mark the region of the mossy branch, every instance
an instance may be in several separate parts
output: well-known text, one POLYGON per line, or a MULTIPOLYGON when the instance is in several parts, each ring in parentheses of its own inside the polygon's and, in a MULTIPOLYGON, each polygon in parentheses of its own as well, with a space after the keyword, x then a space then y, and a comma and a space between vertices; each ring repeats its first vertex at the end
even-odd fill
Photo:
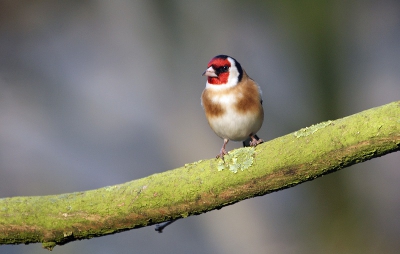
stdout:
POLYGON ((238 149, 232 152, 224 164, 219 160, 214 159, 198 161, 179 168, 122 184, 89 191, 49 196, 17 197, 0 199, 0 244, 13 244, 42 242, 45 248, 51 249, 56 245, 61 245, 71 241, 107 235, 135 228, 143 227, 170 220, 203 213, 247 199, 290 187, 338 170, 382 155, 400 150, 400 100, 389 104, 334 121, 329 121, 312 126, 262 144, 253 149, 238 149))

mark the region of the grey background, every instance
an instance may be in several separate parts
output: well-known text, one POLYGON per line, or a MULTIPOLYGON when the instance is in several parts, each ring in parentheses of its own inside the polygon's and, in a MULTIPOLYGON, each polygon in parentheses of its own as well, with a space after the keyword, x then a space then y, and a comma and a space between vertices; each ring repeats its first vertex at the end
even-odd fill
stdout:
MULTIPOLYGON (((258 136, 269 140, 319 122, 335 119, 400 99, 400 5, 398 1, 214 1, 0 1, 0 197, 55 194, 87 190, 125 182, 215 156, 223 142, 209 128, 200 104, 200 96, 206 81, 201 75, 210 59, 217 54, 227 54, 236 58, 263 90, 265 122, 258 136)), ((159 234, 149 227, 100 238, 75 242, 54 249, 53 253, 370 253, 396 253, 400 247, 400 190, 399 153, 394 153, 341 171, 293 188, 242 202, 216 211, 178 221, 159 234)), ((0 253, 49 253, 39 244, 0 247, 0 253)), ((228 145, 228 150, 241 146, 233 142, 228 145)))

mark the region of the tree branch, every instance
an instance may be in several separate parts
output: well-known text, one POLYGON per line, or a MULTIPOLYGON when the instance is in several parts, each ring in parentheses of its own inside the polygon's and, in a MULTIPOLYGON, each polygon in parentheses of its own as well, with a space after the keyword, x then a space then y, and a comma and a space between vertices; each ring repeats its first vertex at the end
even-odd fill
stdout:
POLYGON ((166 221, 203 213, 229 205, 246 199, 291 187, 360 162, 400 150, 400 101, 392 103, 337 120, 318 124, 270 141, 253 148, 244 148, 231 151, 225 162, 214 159, 198 161, 179 168, 118 185, 82 192, 48 196, 18 197, 0 199, 0 244, 13 244, 42 242, 44 247, 51 250, 55 245, 61 245, 76 240, 96 237, 151 225, 166 221))

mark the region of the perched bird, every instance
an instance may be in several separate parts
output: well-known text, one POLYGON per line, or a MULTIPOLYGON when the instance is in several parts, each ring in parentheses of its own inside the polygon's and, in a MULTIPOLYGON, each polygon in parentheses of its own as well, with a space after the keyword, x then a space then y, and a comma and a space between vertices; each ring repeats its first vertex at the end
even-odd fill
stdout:
POLYGON ((256 82, 248 76, 239 63, 232 57, 225 55, 218 55, 211 59, 203 76, 207 76, 207 83, 201 97, 201 103, 204 109, 206 117, 210 126, 216 134, 224 140, 223 146, 216 158, 223 157, 227 153, 225 149, 226 145, 230 140, 235 141, 243 141, 250 138, 250 146, 256 146, 264 141, 258 138, 256 134, 262 126, 264 115, 260 88, 256 82))

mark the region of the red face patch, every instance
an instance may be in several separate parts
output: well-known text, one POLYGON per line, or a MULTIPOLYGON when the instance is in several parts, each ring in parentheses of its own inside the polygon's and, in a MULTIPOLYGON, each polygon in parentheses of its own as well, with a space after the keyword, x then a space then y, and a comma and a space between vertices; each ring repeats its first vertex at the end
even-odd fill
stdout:
POLYGON ((225 58, 212 58, 208 64, 208 68, 212 66, 218 76, 219 77, 208 77, 208 83, 211 84, 216 85, 227 84, 229 75, 229 67, 231 67, 231 63, 225 58))

